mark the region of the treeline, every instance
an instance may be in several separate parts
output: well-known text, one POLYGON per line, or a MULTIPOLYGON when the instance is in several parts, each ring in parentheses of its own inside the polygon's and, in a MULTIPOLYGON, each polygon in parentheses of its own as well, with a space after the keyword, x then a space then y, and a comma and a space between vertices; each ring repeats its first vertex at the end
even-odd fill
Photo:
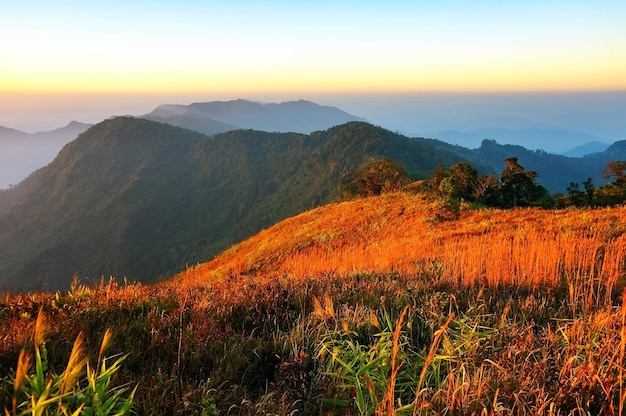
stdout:
POLYGON ((607 163, 602 173, 602 177, 613 180, 601 186, 595 186, 591 177, 581 183, 571 182, 567 189, 567 194, 550 195, 546 188, 536 182, 539 175, 536 171, 526 170, 519 162, 517 156, 504 159, 505 167, 500 175, 480 175, 476 169, 467 162, 459 162, 447 167, 441 163, 435 170, 429 179, 413 182, 408 177, 402 164, 386 158, 374 159, 363 164, 349 175, 345 175, 340 185, 343 196, 370 196, 392 191, 408 188, 446 198, 451 207, 458 206, 462 201, 497 208, 537 207, 546 208, 587 207, 603 207, 620 205, 626 201, 626 161, 614 161, 607 163))
POLYGON ((557 195, 555 198, 555 204, 559 207, 569 206, 590 207, 597 207, 614 206, 622 204, 626 201, 626 161, 612 161, 607 163, 602 172, 602 178, 613 180, 602 186, 596 187, 590 177, 582 183, 582 189, 580 184, 576 182, 571 182, 567 189, 567 195, 557 195))

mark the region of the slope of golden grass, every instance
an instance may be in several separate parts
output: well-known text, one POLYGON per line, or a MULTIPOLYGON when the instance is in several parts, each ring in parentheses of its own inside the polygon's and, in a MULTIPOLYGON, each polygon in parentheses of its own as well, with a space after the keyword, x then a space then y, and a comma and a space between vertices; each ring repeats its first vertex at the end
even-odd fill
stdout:
POLYGON ((210 280, 236 275, 268 276, 277 274, 296 277, 330 274, 343 276, 360 273, 396 273, 404 275, 434 274, 440 283, 478 284, 483 285, 554 286, 561 282, 583 279, 592 291, 586 294, 591 297, 600 288, 610 291, 623 275, 626 246, 626 207, 589 210, 548 210, 528 209, 506 210, 462 210, 459 220, 440 220, 445 209, 442 202, 427 200, 417 194, 397 193, 378 197, 339 203, 319 208, 288 219, 229 249, 212 261, 194 267, 179 275, 177 279, 210 280))
POLYGON ((76 283, 68 293, 7 294, 0 301, 0 411, 14 399, 14 366, 23 347, 32 348, 37 311, 45 311, 50 327, 46 345, 51 370, 65 364, 73 341, 82 332, 95 358, 104 332, 111 331, 110 351, 127 354, 116 383, 138 385, 135 410, 140 414, 297 414, 530 415, 626 415, 626 307, 624 303, 626 275, 626 208, 551 211, 534 209, 506 210, 472 210, 462 206, 460 218, 452 218, 444 203, 413 194, 399 193, 324 206, 284 221, 235 246, 212 261, 192 267, 171 280, 153 285, 119 284, 112 280, 90 288, 76 283))

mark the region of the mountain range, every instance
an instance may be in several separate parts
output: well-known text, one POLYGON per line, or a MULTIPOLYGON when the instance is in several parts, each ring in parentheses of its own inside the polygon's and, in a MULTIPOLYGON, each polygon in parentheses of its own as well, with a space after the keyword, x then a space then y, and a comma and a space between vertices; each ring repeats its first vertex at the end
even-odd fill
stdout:
MULTIPOLYGON (((88 281, 110 276, 148 282, 177 273, 190 265, 209 260, 228 247, 283 219, 341 198, 340 183, 361 165, 375 158, 387 157, 404 165, 409 176, 414 180, 427 178, 440 163, 447 166, 466 160, 484 174, 499 174, 505 168, 504 159, 515 155, 525 168, 539 172, 539 182, 552 192, 563 192, 570 182, 581 182, 590 177, 599 185, 600 173, 608 161, 626 159, 626 141, 616 142, 603 151, 575 159, 484 139, 478 149, 470 149, 433 139, 409 138, 362 121, 352 121, 308 133, 290 132, 274 133, 249 129, 237 129, 210 135, 150 119, 146 117, 115 117, 92 126, 64 147, 53 161, 10 189, 0 190, 0 289, 25 290, 36 288, 55 290, 68 287, 74 273, 88 281)), ((186 120, 211 119, 213 105, 161 106, 156 111, 164 119, 182 124, 186 120)), ((245 101, 221 108, 226 115, 222 120, 237 121, 235 107, 248 106, 245 101)), ((296 101, 291 108, 297 113, 311 104, 296 101)), ((278 107, 254 104, 260 114, 278 107)), ((321 107, 320 112, 338 113, 321 107)))
POLYGON ((366 121, 361 118, 347 113, 337 108, 328 106, 322 106, 306 100, 302 100, 279 103, 260 103, 239 99, 231 101, 219 101, 186 105, 161 105, 151 112, 141 117, 144 118, 194 130, 209 135, 242 128, 273 132, 295 132, 307 134, 317 130, 324 130, 330 127, 352 121, 366 121))
MULTIPOLYGON (((319 105, 306 100, 264 104, 240 99, 231 101, 219 101, 186 105, 162 105, 142 117, 150 120, 162 122, 200 132, 209 135, 243 128, 275 132, 292 132, 309 133, 316 130, 324 130, 330 127, 350 121, 364 121, 335 107, 319 105)), ((66 143, 67 144, 92 125, 74 121, 62 128, 46 132, 28 133, 0 126, 0 189, 15 185, 36 170, 50 163, 66 143)))
POLYGON ((138 118, 118 117, 95 125, 65 147, 54 161, 11 189, 0 191, 0 287, 56 289, 67 287, 74 273, 90 279, 112 276, 126 276, 132 280, 150 280, 182 270, 186 265, 208 260, 229 246, 282 219, 338 199, 340 179, 365 161, 384 156, 402 162, 413 178, 425 178, 440 163, 449 165, 459 160, 458 154, 436 148, 426 141, 406 138, 362 122, 352 122, 307 135, 299 133, 270 133, 252 130, 236 130, 211 136, 161 123, 138 118))
POLYGON ((599 152, 605 150, 609 145, 606 138, 587 133, 547 127, 521 127, 515 128, 493 127, 484 127, 475 129, 438 131, 426 134, 427 137, 433 137, 452 144, 458 144, 467 147, 477 147, 484 139, 495 140, 501 143, 509 144, 513 143, 522 144, 525 148, 533 150, 543 150, 550 153, 573 157, 581 157, 591 153, 599 152))
MULTIPOLYGON (((230 101, 199 102, 188 105, 163 104, 141 117, 197 131, 209 135, 242 128, 273 132, 297 132, 307 134, 317 130, 323 130, 350 121, 367 121, 335 107, 324 106, 305 100, 292 101, 280 103, 262 103, 239 99, 230 101)), ((475 121, 487 126, 503 123, 509 127, 491 127, 471 128, 468 124, 467 129, 430 132, 416 136, 436 138, 447 143, 462 145, 467 148, 478 148, 484 139, 495 140, 499 143, 522 143, 526 149, 543 149, 549 152, 570 157, 580 157, 605 150, 609 145, 606 138, 586 133, 542 126, 529 128, 529 120, 511 120, 499 118, 488 118, 475 121)), ((72 122, 65 127, 48 132, 28 133, 0 126, 0 189, 15 185, 37 169, 51 162, 63 146, 91 125, 76 122, 72 122)), ((404 133, 409 136, 417 135, 404 133)))

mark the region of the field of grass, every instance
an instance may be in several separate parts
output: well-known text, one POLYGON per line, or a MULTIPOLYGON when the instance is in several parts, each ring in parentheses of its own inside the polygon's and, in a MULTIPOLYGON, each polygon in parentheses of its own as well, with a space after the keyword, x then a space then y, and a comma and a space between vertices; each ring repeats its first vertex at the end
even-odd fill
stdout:
POLYGON ((14 396, 13 381, 21 350, 35 347, 34 328, 40 309, 49 323, 46 345, 50 373, 62 374, 77 337, 82 333, 86 360, 98 362, 102 337, 110 330, 107 352, 127 354, 111 381, 114 386, 137 386, 132 407, 137 414, 259 415, 269 414, 545 415, 614 415, 625 414, 626 307, 622 301, 626 284, 626 208, 547 210, 475 210, 462 205, 460 217, 451 216, 444 203, 405 192, 329 205, 288 219, 237 245, 210 262, 192 267, 169 281, 153 285, 125 284, 110 279, 89 287, 77 284, 67 293, 6 295, 0 302, 0 406, 10 410, 14 396))

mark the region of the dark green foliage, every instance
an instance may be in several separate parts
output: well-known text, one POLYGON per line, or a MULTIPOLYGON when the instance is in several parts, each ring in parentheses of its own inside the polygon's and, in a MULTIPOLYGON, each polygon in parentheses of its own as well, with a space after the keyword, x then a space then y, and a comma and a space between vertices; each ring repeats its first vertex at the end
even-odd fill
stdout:
POLYGON ((536 183, 536 180, 538 176, 537 172, 531 171, 526 171, 518 162, 517 156, 505 159, 506 167, 502 172, 501 179, 502 184, 501 189, 503 196, 503 206, 509 208, 550 205, 550 198, 546 189, 536 183))
POLYGON ((431 139, 429 142, 439 149, 450 151, 456 153, 477 169, 479 174, 486 175, 500 173, 503 159, 513 156, 517 157, 528 170, 536 172, 540 175, 537 179, 537 183, 544 187, 551 193, 565 192, 571 182, 581 182, 589 178, 598 183, 607 183, 601 175, 603 167, 610 161, 622 158, 626 159, 626 142, 616 142, 605 151, 578 158, 552 154, 539 150, 530 150, 518 145, 503 145, 487 139, 482 142, 480 147, 472 150, 431 139))
POLYGON ((567 189, 569 201, 572 204, 576 206, 582 206, 583 204, 585 193, 580 190, 580 184, 575 182, 571 182, 567 189))
POLYGON ((506 167, 499 178, 494 175, 479 176, 477 170, 466 162, 458 162, 447 169, 442 164, 433 171, 433 176, 429 182, 431 192, 447 197, 446 210, 457 218, 460 213, 460 202, 464 201, 478 203, 485 206, 508 208, 535 206, 547 208, 553 205, 552 199, 545 188, 535 182, 539 174, 532 171, 526 171, 517 161, 516 156, 505 159, 506 167))
POLYGON ((580 184, 573 181, 567 189, 568 193, 566 197, 561 201, 562 205, 568 206, 569 205, 578 207, 611 206, 622 204, 626 201, 626 162, 622 161, 612 161, 607 163, 601 175, 607 179, 614 179, 614 181, 596 188, 591 177, 583 182, 584 191, 580 189, 580 184))
POLYGON ((441 181, 439 185, 439 190, 446 195, 453 198, 473 199, 478 188, 478 173, 471 165, 465 162, 459 162, 450 167, 448 176, 441 181))
POLYGON ((65 147, 53 163, 37 172, 21 184, 0 194, 0 290, 38 288, 52 290, 67 288, 75 272, 86 282, 112 276, 144 281, 172 275, 190 265, 210 260, 222 250, 283 219, 340 198, 339 183, 347 172, 351 172, 367 160, 386 158, 404 166, 408 177, 415 179, 426 178, 439 163, 450 164, 458 161, 458 155, 437 149, 422 141, 404 137, 366 123, 354 122, 306 135, 294 133, 268 133, 250 130, 239 130, 208 137, 198 133, 143 119, 120 117, 105 121, 91 128, 65 147))
POLYGON ((402 165, 394 163, 390 158, 381 158, 365 162, 355 169, 352 173, 345 175, 341 182, 341 192, 346 195, 375 196, 386 192, 390 192, 400 190, 402 186, 407 184, 409 180, 402 165))
POLYGON ((589 206, 593 206, 594 200, 595 186, 593 182, 592 178, 589 178, 583 182, 583 184, 585 191, 584 195, 586 204, 589 206))

